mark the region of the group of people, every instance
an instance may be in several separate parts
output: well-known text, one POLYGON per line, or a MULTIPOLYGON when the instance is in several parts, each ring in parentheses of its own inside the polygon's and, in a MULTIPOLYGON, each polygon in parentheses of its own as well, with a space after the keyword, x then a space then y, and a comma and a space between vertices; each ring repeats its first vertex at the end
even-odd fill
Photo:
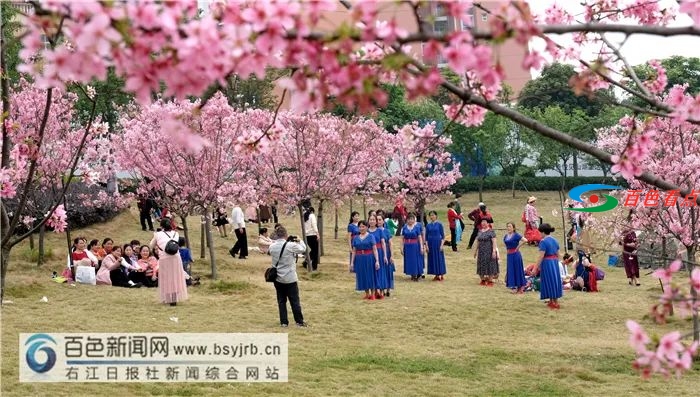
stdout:
MULTIPOLYGON (((364 299, 375 300, 390 296, 394 285, 395 260, 392 253, 399 249, 403 255, 403 272, 416 282, 425 277, 425 265, 427 261, 427 275, 434 275, 433 281, 443 281, 447 272, 443 248, 446 244, 445 231, 435 211, 428 212, 427 223, 420 223, 415 213, 408 212, 404 220, 403 213, 395 208, 393 213, 387 214, 380 210, 370 212, 367 220, 360 220, 360 214, 353 211, 348 227, 349 271, 355 274, 356 290, 364 292, 364 299), (397 229, 390 230, 387 219, 394 223, 405 223, 397 229), (398 246, 392 240, 396 235, 402 238, 398 246)), ((524 236, 518 232, 515 223, 506 223, 506 234, 502 237, 506 248, 506 286, 516 294, 523 294, 532 283, 528 278, 536 277, 541 299, 545 300, 550 308, 557 309, 564 289, 597 291, 596 280, 600 279, 601 270, 591 263, 590 256, 584 251, 579 252, 579 259, 570 273, 568 266, 574 265, 575 259, 567 254, 560 261, 558 241, 550 235, 556 230, 549 224, 543 222, 535 207, 537 198, 531 195, 527 200, 522 217, 525 228, 524 236), (524 245, 536 245, 539 250, 538 262, 526 270, 520 249, 524 245)), ((493 225, 495 219, 482 201, 476 208, 467 214, 467 218, 475 223, 469 241, 468 250, 475 246, 476 272, 480 280, 480 285, 489 287, 494 285, 500 274, 499 263, 501 258, 493 225)), ((460 232, 464 227, 464 217, 456 199, 448 204, 447 215, 450 232, 449 246, 456 252, 460 232)), ((635 282, 633 277, 629 283, 635 282)))
POLYGON ((192 257, 185 240, 173 229, 169 219, 163 219, 158 230, 154 232, 153 239, 146 245, 135 239, 127 244, 117 244, 110 238, 105 238, 100 245, 98 240, 92 240, 88 243, 84 237, 74 238, 66 269, 62 276, 70 282, 74 280, 78 282, 92 278, 95 284, 131 288, 158 287, 161 302, 174 306, 178 303, 187 299, 187 285, 199 284, 199 279, 191 276, 192 257), (177 249, 168 248, 169 244, 177 249))

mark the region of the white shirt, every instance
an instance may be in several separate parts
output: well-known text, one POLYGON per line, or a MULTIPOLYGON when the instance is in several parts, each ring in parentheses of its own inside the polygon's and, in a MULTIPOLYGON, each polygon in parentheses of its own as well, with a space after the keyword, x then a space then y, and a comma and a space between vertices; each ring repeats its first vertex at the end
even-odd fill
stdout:
POLYGON ((568 276, 568 269, 566 265, 561 261, 559 261, 559 265, 560 277, 563 279, 568 276))
POLYGON ((245 228, 245 222, 244 215, 243 211, 240 206, 235 206, 232 211, 232 224, 234 229, 245 228))
POLYGON ((304 228, 306 236, 317 236, 318 234, 317 219, 314 213, 310 213, 308 219, 304 224, 304 228))
POLYGON ((169 240, 173 240, 177 242, 179 241, 179 234, 175 231, 170 231, 166 232, 164 231, 154 232, 154 236, 149 244, 151 249, 158 248, 160 251, 160 255, 169 255, 165 253, 165 248, 169 240))

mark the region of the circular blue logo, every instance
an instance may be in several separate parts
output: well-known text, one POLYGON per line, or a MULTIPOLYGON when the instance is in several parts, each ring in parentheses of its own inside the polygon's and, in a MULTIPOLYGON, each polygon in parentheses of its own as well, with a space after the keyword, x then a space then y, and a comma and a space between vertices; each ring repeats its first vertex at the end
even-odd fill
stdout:
POLYGON ((37 373, 45 373, 52 369, 56 361, 56 354, 53 348, 44 345, 48 342, 52 342, 55 346, 56 344, 55 340, 50 336, 46 334, 35 334, 28 339, 25 343, 25 346, 29 345, 25 355, 26 362, 30 369, 37 373), (39 351, 44 352, 47 356, 45 362, 38 362, 36 356, 39 351))

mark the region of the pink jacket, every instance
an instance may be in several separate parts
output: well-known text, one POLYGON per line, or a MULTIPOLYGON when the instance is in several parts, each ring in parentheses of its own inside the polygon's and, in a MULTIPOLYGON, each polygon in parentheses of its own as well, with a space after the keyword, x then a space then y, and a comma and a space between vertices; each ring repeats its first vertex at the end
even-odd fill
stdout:
POLYGON ((121 266, 119 262, 113 255, 109 254, 102 260, 102 263, 96 275, 96 284, 101 285, 112 285, 110 275, 110 271, 115 269, 121 266))

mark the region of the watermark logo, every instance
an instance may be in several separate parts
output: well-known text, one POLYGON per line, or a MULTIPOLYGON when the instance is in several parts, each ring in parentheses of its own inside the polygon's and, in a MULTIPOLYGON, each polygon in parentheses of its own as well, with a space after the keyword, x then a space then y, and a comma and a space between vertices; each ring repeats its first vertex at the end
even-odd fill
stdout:
MULTIPOLYGON (((681 195, 680 190, 673 190, 662 192, 655 189, 645 190, 636 190, 626 190, 624 199, 623 206, 633 208, 641 206, 648 208, 651 207, 655 208, 688 207, 696 207, 700 191, 693 189, 684 199, 681 195)), ((595 194, 591 194, 587 200, 592 204, 597 204, 601 199, 601 195, 606 201, 601 205, 593 207, 579 208, 565 208, 566 210, 593 213, 608 211, 616 207, 620 204, 619 200, 609 195, 603 194, 599 195, 595 194)), ((618 186, 599 184, 587 184, 578 186, 570 190, 568 194, 569 198, 580 203, 585 203, 581 196, 585 193, 600 190, 624 190, 618 186)))
MULTIPOLYGON (((619 190, 623 188, 617 186, 601 184, 586 184, 572 188, 568 194, 569 198, 580 203, 585 203, 581 197, 583 194, 591 191, 604 190, 619 190)), ((608 211, 616 207, 620 203, 616 198, 606 194, 601 195, 606 201, 601 205, 593 207, 581 208, 564 208, 567 210, 573 211, 594 213, 608 211)), ((588 199, 590 203, 595 204, 600 201, 600 197, 595 194, 591 194, 588 199)))
POLYGON ((45 345, 47 342, 51 342, 55 347, 56 341, 51 336, 42 333, 40 334, 36 334, 32 336, 25 342, 25 346, 28 346, 25 356, 26 362, 29 368, 36 373, 45 373, 52 369, 56 362, 56 353, 53 348, 45 345), (38 352, 43 352, 46 356, 46 360, 42 362, 37 361, 37 356, 38 352))

